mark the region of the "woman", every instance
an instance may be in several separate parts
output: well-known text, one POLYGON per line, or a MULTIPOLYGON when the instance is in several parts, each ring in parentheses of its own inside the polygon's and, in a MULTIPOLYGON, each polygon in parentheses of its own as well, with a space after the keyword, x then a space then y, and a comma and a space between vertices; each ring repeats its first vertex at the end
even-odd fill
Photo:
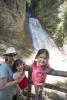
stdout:
POLYGON ((15 59, 16 61, 16 56, 17 54, 15 48, 11 47, 7 49, 4 55, 5 57, 5 61, 0 67, 0 100, 12 100, 13 97, 16 93, 16 86, 14 86, 22 80, 21 78, 20 78, 16 80, 13 80, 13 74, 12 69, 15 59))

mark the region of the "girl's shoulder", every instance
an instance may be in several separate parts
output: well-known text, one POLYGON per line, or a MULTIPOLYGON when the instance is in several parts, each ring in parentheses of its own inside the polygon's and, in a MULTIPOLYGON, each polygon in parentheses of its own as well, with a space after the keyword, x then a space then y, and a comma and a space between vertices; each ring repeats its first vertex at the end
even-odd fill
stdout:
POLYGON ((32 68, 34 68, 37 64, 36 60, 35 62, 34 60, 31 65, 32 68))
POLYGON ((15 72, 14 74, 13 72, 13 79, 17 79, 20 75, 20 73, 19 72, 15 72))

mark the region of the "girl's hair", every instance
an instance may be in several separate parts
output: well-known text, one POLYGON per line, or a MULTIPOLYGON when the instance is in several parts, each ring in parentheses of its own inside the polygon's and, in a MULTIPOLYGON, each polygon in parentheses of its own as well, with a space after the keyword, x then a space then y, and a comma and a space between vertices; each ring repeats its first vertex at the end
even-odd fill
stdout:
POLYGON ((12 68, 13 72, 16 72, 17 71, 17 67, 20 65, 22 65, 23 61, 20 59, 18 59, 14 61, 14 64, 12 68))
MULTIPOLYGON (((37 57, 41 54, 45 53, 48 60, 49 58, 49 53, 47 49, 41 49, 37 52, 37 56, 36 54, 35 59, 37 59, 37 57)), ((36 66, 37 62, 38 61, 34 61, 33 64, 33 66, 36 66)))
POLYGON ((45 53, 48 60, 49 58, 49 53, 47 49, 40 49, 37 53, 36 57, 34 58, 37 59, 37 57, 41 54, 45 53))

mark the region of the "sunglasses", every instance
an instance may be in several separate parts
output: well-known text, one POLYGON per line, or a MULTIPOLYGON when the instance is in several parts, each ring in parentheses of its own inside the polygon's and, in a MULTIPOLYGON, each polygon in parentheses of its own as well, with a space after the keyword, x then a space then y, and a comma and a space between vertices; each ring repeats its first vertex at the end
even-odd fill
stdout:
POLYGON ((6 56, 12 57, 18 55, 16 54, 9 54, 6 56))

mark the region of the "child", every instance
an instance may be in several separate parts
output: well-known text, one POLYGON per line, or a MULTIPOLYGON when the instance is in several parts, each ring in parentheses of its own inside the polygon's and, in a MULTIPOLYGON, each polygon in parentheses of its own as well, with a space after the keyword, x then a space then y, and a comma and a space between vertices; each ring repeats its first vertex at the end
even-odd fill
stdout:
POLYGON ((44 49, 40 49, 37 54, 35 58, 36 60, 36 62, 35 60, 31 66, 33 70, 32 71, 32 78, 35 88, 36 96, 35 100, 39 100, 43 100, 42 95, 43 88, 45 84, 46 77, 46 73, 48 70, 51 71, 51 69, 48 63, 49 59, 49 54, 48 50, 44 49), (39 96, 39 99, 38 98, 39 96))
POLYGON ((19 88, 21 96, 23 92, 21 91, 28 86, 29 82, 25 74, 25 64, 22 60, 18 59, 14 62, 14 64, 13 69, 12 69, 14 73, 13 76, 14 81, 15 80, 19 78, 20 77, 22 77, 22 81, 21 82, 17 84, 18 89, 19 88))

